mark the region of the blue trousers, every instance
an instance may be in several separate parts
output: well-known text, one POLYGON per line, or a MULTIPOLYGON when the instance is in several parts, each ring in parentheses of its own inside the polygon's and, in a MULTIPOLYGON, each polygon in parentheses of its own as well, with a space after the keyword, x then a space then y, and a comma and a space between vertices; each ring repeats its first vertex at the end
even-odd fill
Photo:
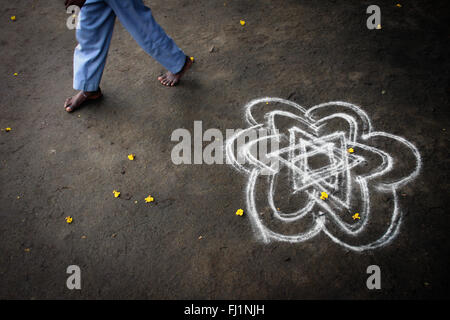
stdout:
POLYGON ((76 33, 78 43, 74 55, 74 80, 73 85, 75 90, 92 91, 97 91, 102 76, 112 36, 116 16, 141 47, 151 56, 172 73, 178 73, 184 65, 186 56, 183 52, 156 22, 153 17, 150 9, 143 4, 142 0, 87 0, 81 10, 79 16, 79 23, 76 33))

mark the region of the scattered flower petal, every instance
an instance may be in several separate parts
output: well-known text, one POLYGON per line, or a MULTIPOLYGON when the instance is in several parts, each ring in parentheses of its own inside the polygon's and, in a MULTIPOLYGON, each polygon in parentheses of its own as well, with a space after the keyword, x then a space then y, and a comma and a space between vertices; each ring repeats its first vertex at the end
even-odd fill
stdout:
POLYGON ((150 194, 149 196, 145 198, 145 202, 148 203, 155 201, 154 200, 154 199, 150 194))
POLYGON ((115 190, 113 190, 114 197, 117 198, 120 196, 120 192, 115 190))
POLYGON ((244 212, 243 209, 239 209, 236 211, 236 215, 241 216, 242 216, 244 212))
POLYGON ((16 16, 11 16, 11 18, 9 18, 13 21, 16 21, 16 16))
POLYGON ((67 216, 65 219, 68 224, 71 224, 73 220, 74 219, 70 216, 67 216))
POLYGON ((244 20, 240 20, 240 24, 243 26, 244 26, 246 22, 244 20))
POLYGON ((380 24, 378 24, 376 28, 377 29, 381 29, 382 28, 380 24))
POLYGON ((129 160, 134 160, 135 156, 134 154, 129 154, 128 157, 129 160))
POLYGON ((12 130, 10 127, 8 127, 4 129, 6 130, 4 131, 8 132, 12 130))
POLYGON ((193 56, 191 56, 190 59, 193 63, 194 61, 195 60, 193 56))
POLYGON ((324 200, 328 198, 328 194, 325 192, 321 192, 321 194, 320 199, 323 200, 324 200))
POLYGON ((352 148, 348 148, 347 152, 348 151, 350 153, 354 153, 354 149, 352 148))
POLYGON ((360 219, 360 217, 359 213, 355 213, 352 217, 354 220, 359 219, 360 219))

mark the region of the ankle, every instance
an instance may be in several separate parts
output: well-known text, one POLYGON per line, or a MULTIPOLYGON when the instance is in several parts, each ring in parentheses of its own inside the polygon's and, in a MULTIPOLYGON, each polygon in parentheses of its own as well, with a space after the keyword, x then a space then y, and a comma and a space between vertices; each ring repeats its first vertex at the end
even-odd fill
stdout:
POLYGON ((100 89, 99 89, 95 91, 80 91, 83 96, 87 97, 99 94, 100 93, 100 89))

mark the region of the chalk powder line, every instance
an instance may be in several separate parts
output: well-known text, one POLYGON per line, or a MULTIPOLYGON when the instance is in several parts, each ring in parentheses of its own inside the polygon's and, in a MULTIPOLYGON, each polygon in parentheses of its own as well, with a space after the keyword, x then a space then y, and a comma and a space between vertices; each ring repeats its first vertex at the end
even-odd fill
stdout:
POLYGON ((373 249, 387 245, 398 235, 403 216, 398 203, 397 190, 418 176, 421 168, 421 159, 418 149, 404 138, 384 132, 373 131, 371 122, 367 114, 358 106, 344 102, 330 102, 317 105, 307 109, 291 101, 279 98, 266 97, 250 101, 244 108, 248 128, 237 132, 225 142, 227 162, 237 170, 249 176, 245 191, 248 214, 257 237, 265 243, 272 241, 284 241, 294 243, 303 242, 323 233, 336 243, 350 250, 361 251, 373 249), (333 227, 346 236, 356 239, 367 231, 371 217, 370 189, 393 196, 393 205, 389 223, 379 238, 369 243, 355 245, 347 243, 336 235, 327 227, 328 223, 333 223, 333 227), (284 224, 301 221, 308 217, 313 221, 308 230, 297 234, 285 234, 274 231, 264 224, 257 208, 256 187, 263 171, 268 177, 267 200, 274 219, 284 224), (369 140, 380 137, 401 145, 408 150, 415 159, 414 168, 408 175, 388 182, 376 182, 394 169, 395 162, 392 154, 373 146, 369 145, 369 140), (275 185, 281 168, 289 169, 291 187, 294 194, 303 193, 307 198, 307 203, 297 211, 289 213, 281 212, 275 205, 275 185), (277 142, 288 141, 288 146, 267 154, 266 159, 277 160, 267 164, 255 158, 251 153, 251 147, 265 139, 276 139, 277 142), (354 223, 347 223, 340 218, 338 213, 351 208, 352 190, 355 186, 359 189, 361 218, 354 223), (273 134, 258 138, 237 147, 237 158, 234 154, 234 146, 236 140, 252 131, 264 128, 269 129, 273 134), (381 160, 381 164, 369 173, 356 175, 353 171, 368 159, 363 154, 368 154, 381 160), (344 121, 348 126, 347 132, 338 131, 325 135, 320 135, 321 130, 332 120, 344 121), (266 105, 283 104, 289 111, 273 110, 264 114, 261 121, 255 120, 256 106, 271 107, 266 105), (330 164, 318 169, 310 169, 307 159, 320 154, 328 157, 330 164), (276 123, 278 118, 287 118, 297 124, 287 128, 277 128, 276 123), (320 195, 324 190, 330 197, 325 201, 320 199, 320 195), (348 146, 365 152, 348 153, 348 146), (244 165, 237 161, 240 157, 247 160, 244 165), (280 129, 287 129, 288 134, 279 133, 280 129), (344 196, 336 196, 336 190, 340 191, 344 196), (336 108, 344 111, 333 112, 336 108))

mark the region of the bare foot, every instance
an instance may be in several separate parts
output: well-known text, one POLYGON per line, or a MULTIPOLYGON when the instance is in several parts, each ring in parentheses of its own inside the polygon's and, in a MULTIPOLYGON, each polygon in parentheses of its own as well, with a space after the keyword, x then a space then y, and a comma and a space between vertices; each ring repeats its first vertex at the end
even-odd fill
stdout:
POLYGON ((172 86, 176 85, 187 70, 191 67, 193 63, 190 58, 186 55, 186 60, 184 65, 181 71, 175 74, 174 74, 169 71, 168 71, 163 75, 158 77, 158 79, 161 83, 162 84, 166 86, 172 86))
POLYGON ((102 97, 102 94, 100 88, 96 91, 90 92, 80 91, 75 95, 69 98, 65 101, 64 107, 67 112, 72 112, 83 104, 85 101, 90 100, 94 100, 98 99, 102 97))

